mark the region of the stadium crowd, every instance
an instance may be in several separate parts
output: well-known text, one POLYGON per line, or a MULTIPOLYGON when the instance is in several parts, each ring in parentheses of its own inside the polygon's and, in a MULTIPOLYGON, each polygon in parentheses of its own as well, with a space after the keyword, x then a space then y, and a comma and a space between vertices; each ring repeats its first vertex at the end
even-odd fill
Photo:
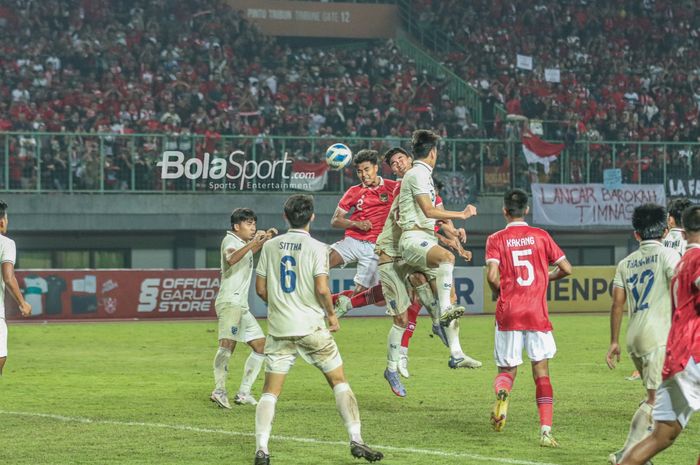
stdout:
MULTIPOLYGON (((202 157, 205 152, 227 154, 233 149, 256 150, 257 159, 278 159, 285 150, 298 160, 317 162, 322 151, 307 139, 288 140, 283 144, 267 136, 315 136, 326 138, 378 137, 377 149, 393 145, 419 127, 433 127, 440 135, 457 138, 493 137, 518 140, 518 132, 495 115, 494 104, 503 104, 509 113, 561 122, 547 137, 566 141, 570 148, 576 140, 659 141, 700 141, 700 66, 698 40, 700 17, 688 2, 583 0, 575 2, 449 1, 414 0, 413 7, 424 28, 444 30, 461 49, 442 56, 445 63, 482 93, 484 129, 474 124, 465 100, 450 100, 445 77, 424 74, 389 41, 316 46, 266 36, 221 0, 135 2, 131 0, 78 0, 42 2, 15 0, 0 5, 0 131, 113 133, 116 137, 0 137, 9 150, 9 188, 33 188, 40 181, 43 188, 112 189, 160 187, 152 162, 167 148, 202 157), (513 62, 517 53, 533 56, 534 71, 518 70, 513 62), (547 66, 561 69, 561 83, 546 82, 542 73, 547 66), (116 135, 152 134, 135 140, 116 135), (224 136, 250 136, 245 140, 226 140, 224 136)), ((644 150, 642 171, 635 146, 617 153, 617 164, 629 165, 627 180, 652 179, 663 149, 644 150)), ((498 176, 508 170, 507 151, 497 144, 480 155, 478 147, 456 147, 456 166, 474 166, 482 155, 498 176)), ((573 152, 568 178, 581 181, 583 155, 573 152)), ((682 170, 693 157, 685 149, 672 152, 672 164, 682 170)), ((610 156, 600 156, 592 176, 610 164, 610 156)), ((610 155, 610 147, 591 146, 592 154, 610 155)))
POLYGON ((552 138, 563 140, 586 137, 592 140, 623 141, 666 141, 697 142, 700 138, 700 12, 693 1, 654 0, 582 0, 557 2, 540 0, 517 1, 511 0, 442 1, 413 0, 412 6, 423 28, 446 33, 456 48, 442 57, 447 65, 481 91, 485 109, 485 120, 495 120, 492 104, 501 103, 509 113, 562 123, 552 138), (516 54, 533 57, 533 71, 516 68, 516 54), (548 68, 560 69, 560 82, 547 82, 544 71, 548 68))

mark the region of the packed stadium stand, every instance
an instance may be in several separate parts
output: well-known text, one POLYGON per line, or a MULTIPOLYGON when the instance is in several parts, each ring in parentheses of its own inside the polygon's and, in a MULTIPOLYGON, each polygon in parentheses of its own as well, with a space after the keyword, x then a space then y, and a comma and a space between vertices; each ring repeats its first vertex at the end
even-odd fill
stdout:
MULTIPOLYGON (((603 182, 604 169, 620 168, 623 183, 667 183, 673 177, 682 180, 700 174, 698 111, 700 107, 699 15, 692 2, 650 1, 395 1, 403 21, 394 39, 321 39, 266 35, 247 15, 223 0, 172 1, 80 0, 39 2, 16 0, 0 4, 0 187, 11 192, 34 192, 38 195, 7 194, 27 218, 18 235, 52 231, 41 223, 45 214, 68 214, 58 228, 68 234, 81 230, 86 210, 90 229, 101 233, 123 224, 118 213, 144 232, 159 217, 155 242, 147 250, 172 249, 162 266, 204 265, 204 252, 214 248, 230 205, 214 195, 208 182, 187 179, 163 180, 157 163, 168 149, 202 161, 206 153, 222 158, 238 148, 257 162, 291 159, 287 170, 312 170, 323 165, 322 153, 329 144, 342 140, 354 150, 369 147, 381 150, 406 142, 414 128, 431 127, 445 138, 436 173, 446 183, 446 204, 480 201, 480 216, 470 224, 477 258, 486 233, 501 225, 498 195, 510 186, 529 189, 532 182, 569 183, 603 182), (507 114, 542 122, 544 139, 565 143, 565 150, 549 170, 527 162, 521 151, 522 123, 507 114), (129 193, 130 197, 88 197, 68 202, 44 193, 129 193), (177 192, 184 196, 153 205, 152 197, 139 192, 177 192), (516 54, 532 58, 533 71, 517 68, 516 54), (545 80, 545 69, 560 69, 560 83, 545 80), (466 85, 479 103, 456 91, 456 82, 466 85), (187 235, 192 230, 202 231, 201 243, 187 235), (438 34, 443 41, 422 39, 438 34), (113 207, 115 219, 104 213, 113 207), (164 215, 165 208, 179 213, 164 215)), ((328 172, 318 199, 325 206, 317 229, 327 241, 339 235, 327 225, 339 193, 356 181, 351 166, 343 172, 328 172)), ((608 263, 628 249, 630 238, 615 232, 615 243, 605 247, 597 261, 608 263)), ((282 226, 275 201, 250 191, 270 222, 282 226)), ((150 262, 129 252, 135 240, 121 237, 126 258, 117 262, 127 267, 150 262)), ((570 243, 584 261, 588 237, 572 235, 570 243)), ((45 236, 36 237, 29 247, 46 247, 45 236)), ((260 191, 280 189, 239 186, 237 190, 260 191)), ((100 248, 103 242, 95 235, 89 248, 100 248)), ((74 243, 67 235, 57 247, 74 243)), ((275 182, 287 173, 275 173, 275 182)))

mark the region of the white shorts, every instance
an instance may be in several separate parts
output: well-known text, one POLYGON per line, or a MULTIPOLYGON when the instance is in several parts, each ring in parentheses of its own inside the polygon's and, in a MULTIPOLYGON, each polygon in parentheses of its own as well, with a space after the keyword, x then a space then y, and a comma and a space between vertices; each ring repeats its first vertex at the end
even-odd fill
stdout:
POLYGON ((494 359, 498 367, 515 367, 523 364, 522 355, 523 349, 526 349, 530 360, 534 362, 553 358, 556 353, 556 345, 551 331, 546 332, 532 331, 500 331, 496 325, 495 337, 494 359))
POLYGON ((662 373, 666 352, 666 346, 664 345, 651 352, 640 357, 630 354, 630 356, 636 368, 640 373, 645 389, 652 389, 656 390, 660 385, 662 381, 662 373))
POLYGON ((386 304, 386 313, 391 316, 397 316, 407 311, 411 303, 410 298, 405 279, 409 268, 399 260, 379 265, 378 270, 383 293, 386 304))
POLYGON ((353 263, 357 263, 357 270, 354 279, 355 283, 366 288, 370 288, 376 285, 379 281, 377 271, 378 258, 374 251, 375 244, 367 241, 363 241, 350 237, 345 237, 344 239, 329 246, 338 253, 344 261, 343 266, 353 263))
POLYGON ((427 253, 435 246, 439 244, 436 236, 425 231, 415 230, 410 230, 403 233, 399 242, 399 250, 404 261, 409 265, 420 271, 428 269, 427 262, 427 253))
POLYGON ((0 318, 0 357, 7 357, 8 353, 8 344, 7 346, 8 332, 6 322, 4 318, 0 318))
POLYGON ((653 418, 657 421, 678 421, 680 425, 685 429, 693 413, 700 410, 700 367, 692 357, 683 371, 668 379, 662 382, 656 393, 656 399, 653 412, 653 418))
POLYGON ((243 309, 239 306, 227 303, 221 303, 215 306, 216 312, 218 319, 218 340, 227 339, 246 343, 258 339, 264 339, 265 336, 260 326, 254 316, 247 309, 243 309))
POLYGON ((341 366, 343 362, 336 343, 328 329, 322 328, 306 336, 288 337, 279 338, 269 335, 266 340, 264 352, 266 357, 266 372, 282 374, 287 374, 295 362, 297 355, 301 356, 306 362, 313 365, 325 373, 329 372, 341 366))

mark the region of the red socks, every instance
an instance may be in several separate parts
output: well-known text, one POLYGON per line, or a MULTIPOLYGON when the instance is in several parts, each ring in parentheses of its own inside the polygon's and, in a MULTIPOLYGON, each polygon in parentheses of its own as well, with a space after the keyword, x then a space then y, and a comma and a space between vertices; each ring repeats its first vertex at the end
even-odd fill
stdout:
POLYGON ((343 295, 349 297, 351 297, 353 293, 353 290, 347 290, 336 294, 332 294, 332 302, 334 306, 336 304, 339 297, 339 296, 343 295))
POLYGON ((514 381, 513 376, 509 373, 499 373, 495 378, 493 387, 496 394, 501 390, 506 390, 504 391, 511 392, 514 381))
POLYGON ((553 412, 553 391, 549 377, 545 376, 546 377, 540 377, 535 380, 536 388, 536 401, 539 412, 541 426, 552 426, 553 412))
POLYGON ((416 301, 411 304, 407 310, 408 316, 408 324, 403 334, 401 342, 401 347, 408 348, 409 342, 414 332, 417 320, 418 315, 422 307, 421 301, 416 301))
POLYGON ((351 304, 352 308, 357 308, 369 305, 375 304, 380 306, 384 304, 384 298, 382 290, 381 284, 379 284, 358 294, 351 297, 351 304))

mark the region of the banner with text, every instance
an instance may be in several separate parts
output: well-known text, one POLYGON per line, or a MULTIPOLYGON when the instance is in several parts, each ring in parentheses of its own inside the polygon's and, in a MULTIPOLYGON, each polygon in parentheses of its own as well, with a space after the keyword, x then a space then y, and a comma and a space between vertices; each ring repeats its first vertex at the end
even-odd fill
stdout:
MULTIPOLYGON (((548 309, 550 313, 583 312, 609 312, 612 301, 612 281, 616 270, 616 266, 576 266, 571 276, 557 281, 549 282, 547 296, 548 309)), ((484 278, 485 309, 485 313, 495 313, 496 300, 484 278)))
MULTIPOLYGON (((100 319, 138 319, 203 317, 216 318, 214 304, 220 285, 220 273, 218 269, 155 270, 17 270, 16 275, 23 294, 32 307, 31 319, 41 320, 100 319)), ((459 304, 464 306, 469 313, 481 313, 484 307, 483 294, 484 283, 482 267, 457 267, 454 272, 456 292, 459 304)), ((355 269, 331 269, 331 289, 334 293, 354 288, 355 269)), ((252 314, 264 318, 267 314, 266 304, 255 294, 254 275, 249 290, 249 302, 252 314)), ((6 317, 11 320, 22 320, 14 300, 6 293, 5 297, 6 317)), ((376 305, 350 311, 350 316, 385 315, 385 309, 376 305)))
POLYGON ((398 24, 398 10, 396 5, 382 4, 298 1, 282 0, 228 0, 228 4, 237 10, 241 10, 246 19, 256 24, 265 35, 314 37, 355 38, 394 38, 398 24))
POLYGON ((667 193, 669 197, 687 197, 694 204, 700 203, 700 179, 689 178, 685 177, 669 177, 667 193))
POLYGON ((625 226, 630 227, 632 214, 635 207, 644 203, 651 202, 666 206, 666 197, 663 184, 638 185, 624 184, 618 189, 608 189, 602 184, 532 184, 533 210, 534 223, 541 225, 566 226, 625 226))

